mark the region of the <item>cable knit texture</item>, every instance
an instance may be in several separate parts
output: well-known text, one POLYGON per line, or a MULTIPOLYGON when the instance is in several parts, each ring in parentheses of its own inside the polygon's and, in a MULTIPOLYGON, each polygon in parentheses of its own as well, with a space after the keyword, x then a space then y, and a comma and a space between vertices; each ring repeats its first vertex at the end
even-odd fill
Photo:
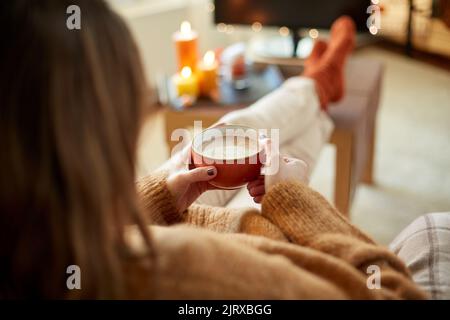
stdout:
MULTIPOLYGON (((295 182, 278 183, 264 196, 261 212, 253 209, 229 209, 194 205, 180 215, 174 210, 173 199, 166 185, 163 174, 148 177, 137 184, 146 213, 153 224, 150 228, 154 255, 149 265, 148 259, 131 260, 126 274, 129 281, 129 298, 177 299, 423 299, 428 297, 412 281, 404 264, 390 251, 378 245, 353 225, 319 194, 306 186, 295 182), (372 274, 367 268, 374 265, 379 268, 381 277, 381 289, 369 289, 367 284, 372 274)), ((132 228, 126 233, 131 248, 137 252, 142 252, 143 242, 137 229, 132 228)))

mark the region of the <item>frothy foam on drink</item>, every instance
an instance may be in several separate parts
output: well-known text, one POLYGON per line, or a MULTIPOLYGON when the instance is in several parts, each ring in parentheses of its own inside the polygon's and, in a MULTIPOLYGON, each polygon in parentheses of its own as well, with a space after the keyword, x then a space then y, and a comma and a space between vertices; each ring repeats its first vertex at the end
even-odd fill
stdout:
POLYGON ((243 137, 221 138, 217 137, 210 141, 204 142, 202 146, 202 152, 204 156, 213 159, 229 160, 246 158, 256 154, 258 151, 258 145, 256 141, 247 137, 243 137))

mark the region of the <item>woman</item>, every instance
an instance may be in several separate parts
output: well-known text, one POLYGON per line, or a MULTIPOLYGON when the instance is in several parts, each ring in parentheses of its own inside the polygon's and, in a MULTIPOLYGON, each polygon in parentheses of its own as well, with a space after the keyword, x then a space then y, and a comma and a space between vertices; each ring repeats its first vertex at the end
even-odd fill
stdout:
MULTIPOLYGON (((284 160, 278 174, 249 184, 250 193, 262 202, 262 211, 229 212, 223 209, 190 205, 207 187, 207 182, 216 175, 214 167, 191 170, 173 170, 169 177, 162 173, 146 177, 136 185, 134 175, 135 152, 141 112, 146 100, 145 83, 137 49, 124 23, 101 1, 78 1, 82 14, 81 31, 72 31, 65 27, 65 9, 75 1, 48 0, 34 1, 2 2, 0 25, 3 33, 0 61, 0 146, 0 224, 3 228, 1 233, 0 296, 8 298, 26 297, 63 298, 358 298, 366 299, 393 298, 425 298, 424 294, 413 284, 404 265, 389 251, 380 247, 352 225, 319 195, 302 183, 304 168, 299 160, 284 160), (81 270, 81 290, 68 290, 66 268, 77 264, 81 270), (367 268, 375 264, 381 272, 381 289, 370 290, 367 285, 367 268), (174 224, 183 222, 208 228, 215 231, 174 224), (214 217, 220 217, 220 224, 214 223, 214 217)), ((316 91, 322 104, 339 97, 333 78, 339 77, 352 39, 344 36, 329 45, 335 49, 327 54, 338 58, 315 63, 306 72, 312 94, 316 91)))

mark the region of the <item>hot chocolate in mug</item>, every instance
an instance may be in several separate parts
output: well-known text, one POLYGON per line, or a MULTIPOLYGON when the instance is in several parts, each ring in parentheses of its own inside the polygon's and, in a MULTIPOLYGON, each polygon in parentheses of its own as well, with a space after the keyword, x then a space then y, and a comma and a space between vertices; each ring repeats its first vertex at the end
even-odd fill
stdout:
POLYGON ((250 127, 235 125, 220 125, 205 130, 194 137, 192 144, 192 159, 195 167, 211 166, 215 166, 217 170, 217 174, 215 178, 208 183, 220 189, 237 189, 254 180, 261 174, 262 160, 264 156, 264 149, 258 137, 258 130, 250 127))

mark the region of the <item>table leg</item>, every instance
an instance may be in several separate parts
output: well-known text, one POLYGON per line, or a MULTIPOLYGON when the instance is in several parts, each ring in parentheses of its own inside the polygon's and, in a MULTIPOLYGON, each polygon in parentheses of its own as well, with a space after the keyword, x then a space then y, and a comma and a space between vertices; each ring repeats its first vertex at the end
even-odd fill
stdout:
POLYGON ((376 136, 375 127, 375 122, 371 124, 371 129, 369 133, 367 149, 367 158, 366 163, 361 181, 366 184, 370 184, 370 185, 374 183, 373 176, 374 165, 375 147, 375 140, 376 136))
POLYGON ((353 143, 354 141, 352 133, 338 132, 335 137, 336 152, 335 175, 335 181, 334 200, 336 208, 344 215, 348 216, 351 202, 352 190, 353 158, 353 143))

